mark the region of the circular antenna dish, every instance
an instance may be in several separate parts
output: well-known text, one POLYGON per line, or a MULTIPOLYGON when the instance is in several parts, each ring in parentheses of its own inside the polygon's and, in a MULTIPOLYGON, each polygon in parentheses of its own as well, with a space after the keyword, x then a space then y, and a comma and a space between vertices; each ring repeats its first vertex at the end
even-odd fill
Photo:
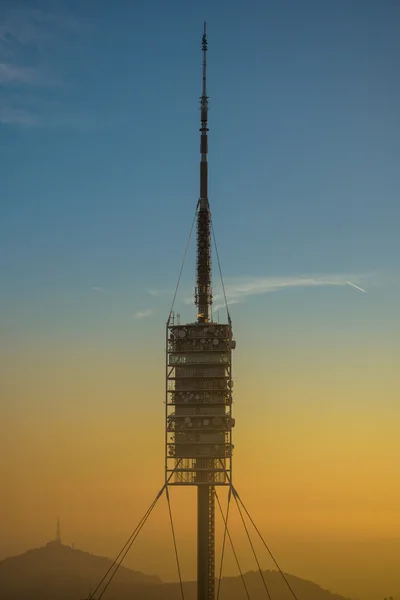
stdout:
POLYGON ((179 331, 179 337, 184 338, 186 336, 186 332, 182 329, 180 330, 179 331))
POLYGON ((213 341, 213 345, 216 346, 219 344, 219 340, 216 338, 214 338, 213 341))

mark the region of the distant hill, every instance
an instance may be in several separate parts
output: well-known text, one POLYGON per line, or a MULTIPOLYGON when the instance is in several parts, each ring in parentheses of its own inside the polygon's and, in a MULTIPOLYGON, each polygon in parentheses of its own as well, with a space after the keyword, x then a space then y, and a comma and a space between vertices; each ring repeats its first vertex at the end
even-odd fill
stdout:
MULTIPOLYGON (((50 542, 46 546, 0 561, 0 595, 2 600, 79 600, 88 596, 90 587, 94 589, 112 563, 110 559, 93 555, 55 542, 50 542)), ((178 600, 181 596, 178 584, 164 584, 157 576, 149 576, 122 566, 104 596, 104 600, 178 600)), ((342 596, 334 595, 315 584, 290 575, 285 575, 299 600, 346 600, 342 596)), ((280 575, 277 571, 265 571, 264 575, 273 600, 294 600, 280 575)), ((220 600, 242 600, 246 597, 241 580, 237 577, 228 577, 222 579, 220 600)), ((258 571, 245 574, 245 579, 251 598, 266 598, 265 591, 258 571)), ((184 582, 185 600, 196 600, 196 582, 184 582)))
POLYGON ((297 563, 300 572, 310 572, 310 566, 316 564, 315 572, 318 572, 318 580, 328 589, 365 600, 382 600, 386 597, 393 596, 396 600, 400 600, 400 538, 383 539, 367 538, 359 540, 325 540, 323 546, 319 540, 308 540, 306 550, 303 542, 292 543, 291 551, 302 557, 295 560, 289 559, 292 564, 297 563))
MULTIPOLYGON (((24 599, 37 600, 50 597, 50 591, 55 600, 73 598, 77 600, 88 595, 90 586, 94 587, 102 578, 112 563, 111 559, 94 555, 56 542, 49 542, 46 546, 30 550, 23 554, 5 559, 0 562, 0 596, 2 600, 20 600, 24 599)), ((116 585, 132 586, 136 584, 157 585, 162 583, 158 577, 146 575, 140 572, 120 566, 115 578, 116 585)))

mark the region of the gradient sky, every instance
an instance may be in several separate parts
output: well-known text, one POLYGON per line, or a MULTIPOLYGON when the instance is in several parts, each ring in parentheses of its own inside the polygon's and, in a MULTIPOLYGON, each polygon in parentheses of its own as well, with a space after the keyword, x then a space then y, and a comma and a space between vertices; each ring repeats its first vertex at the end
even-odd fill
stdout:
MULTIPOLYGON (((400 538, 399 278, 400 107, 400 8, 397 0, 271 1, 135 2, 2 0, 0 15, 0 300, 1 470, 5 500, 1 515, 0 558, 42 544, 54 535, 57 515, 61 516, 66 542, 109 556, 117 551, 163 482, 164 329, 197 200, 199 187, 199 96, 201 92, 201 38, 203 19, 208 21, 208 56, 210 195, 214 224, 238 347, 235 356, 235 483, 258 523, 277 543, 283 568, 321 582, 330 554, 322 541, 319 567, 290 553, 293 539, 400 538), (349 280, 367 291, 363 293, 347 284, 349 280)), ((187 503, 191 491, 174 492, 181 547, 186 548, 184 577, 194 575, 194 503, 187 503)), ((161 539, 158 551, 136 552, 126 564, 175 579, 170 543, 161 539)), ((193 320, 194 248, 191 244, 176 306, 183 320, 193 320)), ((159 510, 143 542, 142 551, 162 529, 168 538, 166 514, 159 510)), ((216 315, 224 320, 215 259, 216 315)), ((348 591, 338 572, 337 589, 348 591)))

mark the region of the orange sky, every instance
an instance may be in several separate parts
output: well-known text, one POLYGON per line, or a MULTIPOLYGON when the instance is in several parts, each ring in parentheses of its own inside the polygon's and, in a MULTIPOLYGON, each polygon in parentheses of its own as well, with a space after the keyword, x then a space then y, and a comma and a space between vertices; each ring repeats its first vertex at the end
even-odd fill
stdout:
MULTIPOLYGON (((323 578, 331 551, 327 540, 354 540, 372 538, 400 537, 399 418, 398 379, 391 355, 382 354, 369 361, 369 347, 347 348, 341 356, 327 348, 323 358, 310 349, 303 356, 295 348, 253 349, 253 361, 247 352, 248 340, 235 353, 235 380, 234 481, 240 495, 277 555, 282 567, 301 576, 323 578), (300 540, 310 540, 311 549, 319 539, 323 549, 319 566, 305 554, 293 556, 293 549, 300 540), (262 366, 267 361, 269 373, 262 366)), ((163 484, 163 353, 159 350, 151 361, 148 349, 132 361, 130 352, 68 342, 61 348, 42 340, 38 345, 30 344, 5 350, 1 376, 6 403, 2 403, 1 469, 3 482, 2 537, 0 552, 2 557, 44 544, 54 535, 56 519, 59 514, 65 542, 98 554, 115 555, 163 484)), ((168 579, 176 578, 165 500, 161 500, 126 564, 168 579)), ((193 578, 195 571, 195 490, 173 489, 171 495, 179 545, 183 554, 183 576, 193 578)), ((232 517, 232 530, 241 548, 246 548, 237 517, 232 517)), ((244 565, 254 569, 248 550, 242 550, 244 565)), ((235 573, 234 562, 227 558, 227 573, 235 573)), ((272 566, 265 555, 264 566, 272 566)))

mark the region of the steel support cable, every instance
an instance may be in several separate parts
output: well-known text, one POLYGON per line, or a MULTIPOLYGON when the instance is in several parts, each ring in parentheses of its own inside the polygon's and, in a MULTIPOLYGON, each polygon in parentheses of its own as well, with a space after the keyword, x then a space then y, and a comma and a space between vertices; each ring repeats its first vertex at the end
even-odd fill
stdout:
POLYGON ((236 490, 233 488, 233 492, 234 496, 238 499, 247 515, 255 530, 259 536, 264 546, 267 550, 274 563, 282 577, 295 600, 298 600, 297 597, 289 583, 285 575, 281 569, 268 546, 263 538, 263 537, 252 518, 236 490))
POLYGON ((227 313, 228 321, 229 325, 231 325, 231 319, 229 310, 228 305, 226 293, 223 276, 222 274, 222 270, 220 262, 217 244, 213 226, 212 217, 211 220, 211 227, 214 244, 217 258, 217 260, 219 271, 221 282, 224 298, 227 313))
MULTIPOLYGON (((225 523, 223 539, 221 558, 220 570, 219 575, 217 593, 217 600, 219 600, 222 575, 224 556, 225 551, 226 539, 228 524, 229 512, 232 493, 231 492, 231 487, 229 487, 228 500, 226 516, 225 523)), ((217 497, 217 494, 215 490, 215 494, 217 497)))
POLYGON ((216 497, 220 512, 223 520, 226 527, 226 531, 231 545, 232 549, 236 562, 240 575, 245 591, 248 600, 250 600, 250 597, 246 584, 240 565, 235 549, 232 538, 229 531, 227 524, 225 520, 221 505, 217 493, 215 492, 216 497))
POLYGON ((90 594, 89 598, 92 599, 99 589, 109 574, 115 566, 118 560, 136 533, 155 505, 158 499, 164 490, 164 486, 160 491, 155 499, 147 510, 145 514, 141 519, 129 538, 118 554, 109 568, 97 586, 92 594, 90 594))
MULTIPOLYGON (((141 529, 145 521, 153 509, 158 500, 161 496, 174 473, 176 468, 180 465, 181 460, 179 460, 173 471, 172 471, 164 485, 158 493, 155 499, 148 509, 145 514, 139 522, 135 529, 107 571, 92 594, 90 594, 89 599, 92 599, 101 586, 104 581, 110 572, 116 564, 119 558, 123 552, 130 542, 132 540, 132 542, 128 549, 128 552, 133 542, 133 536, 137 537, 139 527, 141 529)), ((126 552, 121 560, 121 564, 126 554, 126 552)), ((120 567, 118 566, 116 570, 120 567)))
POLYGON ((166 488, 166 496, 168 504, 169 514, 170 520, 173 539, 174 547, 178 573, 181 592, 182 600, 184 600, 184 593, 180 566, 178 553, 176 539, 174 526, 170 501, 168 486, 166 488))
POLYGON ((133 544, 151 513, 166 487, 165 484, 158 493, 156 497, 144 515, 126 543, 92 594, 89 596, 92 600, 110 572, 115 567, 114 571, 111 575, 104 588, 100 594, 98 600, 100 600, 104 594, 111 582, 133 544), (116 561, 121 557, 120 563, 116 561))
MULTIPOLYGON (((148 516, 150 515, 151 511, 147 514, 147 515, 145 520, 142 523, 140 527, 124 553, 119 563, 118 562, 115 566, 114 572, 111 575, 104 588, 100 594, 98 598, 98 600, 102 598, 117 572, 123 561, 140 532, 144 525, 147 520, 148 516)), ((154 508, 154 504, 152 508, 154 508)))
POLYGON ((260 575, 269 600, 272 600, 265 580, 259 561, 253 544, 247 527, 238 501, 236 494, 234 496, 240 516, 247 536, 250 545, 256 562, 257 564, 260 575))
POLYGON ((192 223, 191 227, 190 232, 186 246, 182 262, 174 295, 172 303, 167 322, 167 327, 170 321, 175 302, 184 266, 190 242, 192 235, 195 222, 198 211, 199 201, 198 201, 192 223))

